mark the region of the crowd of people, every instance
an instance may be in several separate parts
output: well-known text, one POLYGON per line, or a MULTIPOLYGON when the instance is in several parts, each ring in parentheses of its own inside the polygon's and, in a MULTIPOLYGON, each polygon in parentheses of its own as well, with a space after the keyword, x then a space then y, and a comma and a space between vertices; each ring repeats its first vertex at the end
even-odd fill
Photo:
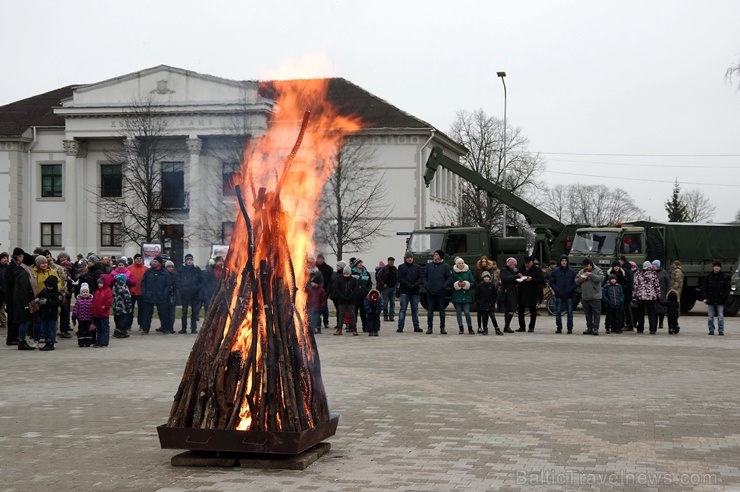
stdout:
POLYGON ((6 345, 17 345, 19 350, 54 351, 57 338, 72 338, 76 335, 79 347, 107 347, 111 338, 128 338, 133 327, 135 307, 137 325, 141 335, 149 334, 155 309, 161 326, 155 330, 165 334, 175 333, 176 304, 182 305, 180 334, 188 334, 188 318, 190 333, 197 333, 201 308, 208 309, 208 304, 223 274, 224 262, 220 256, 211 261, 205 269, 196 266, 190 254, 185 255, 184 264, 176 269, 173 262, 162 256, 156 256, 147 267, 139 253, 132 258, 99 256, 90 252, 86 258, 79 254, 74 262, 66 252, 59 253, 54 259, 50 251, 36 248, 32 254, 16 247, 9 256, 7 252, 0 253, 0 328, 7 326, 6 345), (112 314, 115 329, 111 335, 110 318, 112 314))
MULTIPOLYGON (((515 257, 508 258, 503 268, 483 255, 472 269, 458 256, 451 267, 444 261, 445 253, 438 249, 423 270, 408 252, 398 267, 391 256, 371 273, 358 258, 337 262, 335 269, 327 264, 322 253, 309 262, 309 279, 306 286, 309 327, 316 334, 329 329, 329 300, 333 303, 336 315, 333 335, 358 334, 358 325, 370 336, 379 336, 381 321, 397 323, 397 332, 404 332, 409 307, 413 332, 423 332, 419 318, 420 293, 424 286, 427 304, 427 334, 432 334, 436 316, 440 334, 447 334, 445 310, 449 288, 459 333, 488 335, 490 322, 495 334, 535 331, 538 305, 547 289, 555 299, 555 333, 563 333, 563 313, 566 333, 574 333, 573 309, 579 292, 585 319, 585 335, 599 335, 602 311, 605 315, 604 332, 617 334, 627 331, 655 334, 667 324, 669 335, 679 334, 680 299, 684 283, 680 260, 673 261, 670 273, 656 259, 639 267, 622 256, 605 272, 586 257, 577 273, 566 255, 541 267, 528 255, 520 267, 515 257), (503 315, 503 329, 498 325, 497 314, 503 315), (477 330, 470 314, 475 309, 477 330), (400 306, 396 321, 396 299, 400 306)), ((135 318, 141 335, 150 333, 155 308, 161 325, 156 331, 166 334, 175 333, 176 305, 181 305, 181 334, 197 333, 201 309, 208 310, 208 304, 224 272, 224 258, 216 257, 204 270, 195 265, 192 254, 185 255, 184 264, 177 268, 167 257, 157 256, 146 267, 141 256, 113 258, 89 253, 86 258, 79 254, 74 262, 64 251, 53 258, 50 252, 37 247, 32 254, 16 247, 11 254, 0 252, 0 328, 7 326, 6 345, 17 345, 19 350, 54 350, 57 337, 72 338, 74 326, 79 347, 107 347, 111 338, 129 338, 135 318), (114 320, 114 332, 110 333, 110 315, 114 320)), ((725 335, 723 308, 729 294, 729 279, 723 274, 720 262, 716 262, 702 284, 703 299, 708 308, 708 334, 725 335)))
MULTIPOLYGON (((333 335, 341 335, 346 331, 358 336, 358 318, 363 332, 378 337, 381 314, 384 321, 395 322, 395 301, 400 299, 396 332, 403 332, 409 307, 414 332, 423 332, 418 315, 421 287, 425 288, 427 305, 427 334, 433 334, 436 316, 440 334, 447 334, 445 310, 450 288, 459 334, 489 334, 489 322, 497 336, 507 333, 535 331, 538 306, 548 290, 555 299, 555 333, 572 334, 574 329, 573 309, 579 297, 586 321, 584 335, 599 335, 603 314, 605 334, 619 334, 626 331, 655 334, 667 324, 669 336, 679 334, 680 302, 684 281, 680 260, 673 261, 670 272, 664 269, 659 259, 639 266, 622 256, 605 272, 589 258, 584 259, 579 269, 573 269, 566 254, 547 265, 538 266, 532 256, 525 257, 520 267, 514 257, 508 258, 503 268, 483 255, 472 269, 462 258, 455 258, 452 268, 444 261, 445 253, 438 249, 424 269, 414 263, 412 253, 407 253, 402 264, 396 267, 394 258, 389 257, 386 265, 381 261, 375 271, 376 289, 373 285, 373 277, 360 259, 351 258, 349 263, 338 261, 334 270, 326 264, 322 255, 318 255, 310 277, 308 310, 312 328, 316 334, 329 327, 328 301, 333 301, 337 316, 333 335), (477 331, 470 314, 474 309, 476 313, 477 331), (503 329, 499 325, 496 314, 503 315, 503 329)), ((716 261, 702 284, 703 300, 708 309, 708 335, 724 335, 724 306, 729 294, 729 278, 721 271, 721 263, 716 261)))

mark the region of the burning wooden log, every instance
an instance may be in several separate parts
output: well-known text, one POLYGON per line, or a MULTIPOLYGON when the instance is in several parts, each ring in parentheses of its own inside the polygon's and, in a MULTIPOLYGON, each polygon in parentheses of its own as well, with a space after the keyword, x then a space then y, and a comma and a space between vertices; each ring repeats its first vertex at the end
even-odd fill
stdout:
POLYGON ((252 183, 254 221, 247 212, 240 186, 235 187, 248 237, 247 261, 240 273, 226 269, 189 358, 166 425, 170 428, 185 428, 283 432, 305 431, 330 420, 327 398, 321 377, 319 357, 314 336, 306 321, 306 316, 296 308, 296 277, 286 230, 283 226, 285 215, 280 198, 280 189, 303 137, 308 120, 306 112, 298 139, 286 162, 276 190, 270 194, 262 187, 255 193, 252 183), (263 257, 255 258, 255 251, 263 251, 263 257))

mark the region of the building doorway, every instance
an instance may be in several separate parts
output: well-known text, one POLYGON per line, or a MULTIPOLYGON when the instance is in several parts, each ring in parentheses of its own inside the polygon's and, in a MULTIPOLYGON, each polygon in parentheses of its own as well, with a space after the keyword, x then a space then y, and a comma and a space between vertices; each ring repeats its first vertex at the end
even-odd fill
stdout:
POLYGON ((169 224, 161 226, 162 250, 162 254, 169 256, 170 260, 178 267, 183 264, 184 248, 184 226, 181 224, 169 224))

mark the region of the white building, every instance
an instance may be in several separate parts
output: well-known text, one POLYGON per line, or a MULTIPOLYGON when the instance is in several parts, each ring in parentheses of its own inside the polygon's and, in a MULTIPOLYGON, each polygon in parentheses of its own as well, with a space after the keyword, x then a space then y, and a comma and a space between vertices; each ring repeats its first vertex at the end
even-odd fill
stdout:
MULTIPOLYGON (((235 200, 225 183, 234 166, 221 151, 228 142, 235 115, 242 120, 249 135, 258 136, 264 133, 274 102, 260 93, 256 82, 228 80, 163 65, 93 84, 65 87, 0 107, 0 250, 9 251, 18 246, 30 251, 39 245, 55 254, 65 251, 71 254, 94 252, 104 255, 133 255, 140 246, 122 241, 120 226, 98 205, 98 196, 120 193, 121 169, 110 162, 109 151, 122 143, 121 128, 125 113, 133 100, 149 94, 168 119, 168 131, 178 148, 175 157, 161 164, 167 192, 162 194, 162 207, 167 209, 170 217, 159 225, 161 248, 179 263, 186 252, 193 253, 198 264, 206 263, 213 244, 228 244, 232 216, 219 217, 221 224, 205 218, 209 200, 215 196, 235 212, 235 200), (207 237, 194 231, 207 221, 216 231, 207 237)), ((346 80, 334 77, 329 83, 329 99, 342 106, 342 111, 358 114, 371 126, 360 133, 373 146, 378 175, 384 176, 391 213, 371 249, 344 255, 362 258, 369 268, 390 256, 403 257, 406 236, 398 233, 441 223, 455 214, 457 178, 441 168, 429 189, 423 183, 424 165, 433 145, 442 146, 447 154, 458 159, 466 150, 429 124, 408 114, 346 80)), ((326 251, 328 263, 336 260, 326 251)))

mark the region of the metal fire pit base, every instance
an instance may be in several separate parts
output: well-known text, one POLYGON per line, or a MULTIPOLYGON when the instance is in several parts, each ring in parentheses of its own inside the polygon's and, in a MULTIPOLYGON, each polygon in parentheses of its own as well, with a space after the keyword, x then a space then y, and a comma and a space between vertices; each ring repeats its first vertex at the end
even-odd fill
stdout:
POLYGON ((299 432, 281 432, 247 431, 211 429, 177 428, 167 427, 163 425, 157 427, 161 448, 166 449, 182 449, 204 451, 234 453, 245 453, 287 455, 296 455, 303 452, 335 434, 340 414, 331 414, 330 420, 310 429, 299 432))
POLYGON ((171 458, 171 465, 181 467, 237 467, 259 469, 304 470, 328 452, 331 447, 331 443, 320 443, 296 455, 257 454, 247 453, 230 453, 206 451, 187 451, 171 458))

